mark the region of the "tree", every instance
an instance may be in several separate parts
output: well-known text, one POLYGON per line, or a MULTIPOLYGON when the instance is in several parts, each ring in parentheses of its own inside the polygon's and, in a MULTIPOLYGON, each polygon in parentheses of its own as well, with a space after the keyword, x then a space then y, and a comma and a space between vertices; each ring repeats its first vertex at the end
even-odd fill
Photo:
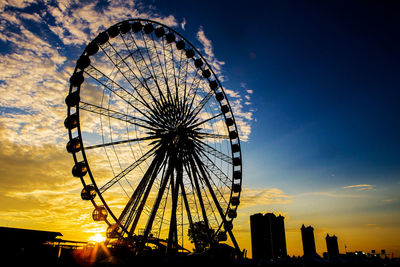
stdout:
POLYGON ((214 238, 215 233, 214 229, 210 228, 204 221, 200 221, 193 223, 193 232, 191 228, 189 228, 188 232, 188 236, 191 243, 197 243, 195 251, 198 252, 202 252, 209 248, 210 248, 210 246, 215 244, 219 242, 220 241, 226 241, 226 233, 224 232, 219 232, 217 236, 215 237, 214 238), (214 237, 213 241, 211 239, 214 237))

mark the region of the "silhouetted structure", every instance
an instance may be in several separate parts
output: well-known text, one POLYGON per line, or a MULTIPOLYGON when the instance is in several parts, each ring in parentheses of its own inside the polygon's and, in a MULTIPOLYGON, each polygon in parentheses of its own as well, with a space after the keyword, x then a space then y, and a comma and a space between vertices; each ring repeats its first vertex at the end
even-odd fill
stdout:
POLYGON ((35 246, 42 245, 47 242, 52 242, 56 241, 56 238, 63 235, 59 232, 42 231, 36 230, 22 229, 18 228, 0 227, 0 239, 4 241, 6 239, 8 247, 17 245, 18 246, 24 245, 25 246, 35 246))
POLYGON ((331 260, 339 256, 339 250, 338 245, 337 238, 335 235, 331 236, 330 237, 328 233, 326 237, 326 242, 328 255, 328 259, 331 260))
POLYGON ((263 232, 266 232, 263 215, 260 213, 255 214, 250 216, 251 237, 252 251, 252 255, 253 259, 262 259, 267 257, 266 254, 267 249, 266 242, 264 236, 267 235, 263 232))
MULTIPOLYGON (((12 264, 12 266, 56 266, 56 263, 68 264, 65 266, 75 266, 76 256, 88 250, 87 242, 72 241, 59 239, 64 235, 59 232, 44 231, 4 227, 0 227, 0 257, 3 261, 5 260, 12 264)), ((87 257, 85 258, 94 260, 94 258, 87 257)))
POLYGON ((275 222, 272 224, 274 229, 273 230, 273 245, 274 257, 277 258, 282 258, 287 256, 286 241, 285 231, 284 222, 284 217, 280 215, 276 217, 275 222))
POLYGON ((304 256, 313 256, 317 255, 316 251, 314 235, 314 228, 310 226, 306 227, 305 228, 304 223, 301 228, 302 240, 303 246, 304 256))
POLYGON ((253 259, 273 259, 282 258, 287 256, 286 245, 285 231, 284 224, 284 217, 280 215, 277 218, 273 213, 268 213, 264 215, 260 213, 250 216, 251 230, 252 249, 253 259))
POLYGON ((54 232, 33 230, 13 228, 4 227, 0 227, 0 255, 4 258, 22 260, 30 261, 38 259, 55 260, 59 254, 58 248, 47 244, 57 242, 57 237, 62 236, 62 234, 58 232, 54 232))

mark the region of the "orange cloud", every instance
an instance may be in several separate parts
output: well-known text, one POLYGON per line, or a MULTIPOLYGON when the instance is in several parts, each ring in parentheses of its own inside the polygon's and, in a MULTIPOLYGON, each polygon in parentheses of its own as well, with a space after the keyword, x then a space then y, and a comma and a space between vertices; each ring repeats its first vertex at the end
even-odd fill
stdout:
POLYGON ((261 205, 278 204, 287 204, 292 203, 294 196, 286 195, 281 189, 275 188, 264 188, 260 189, 250 188, 244 188, 241 197, 241 202, 240 207, 243 208, 261 205))
POLYGON ((353 185, 342 187, 345 189, 354 189, 358 191, 368 191, 374 189, 375 186, 374 185, 366 184, 356 184, 358 185, 353 185))

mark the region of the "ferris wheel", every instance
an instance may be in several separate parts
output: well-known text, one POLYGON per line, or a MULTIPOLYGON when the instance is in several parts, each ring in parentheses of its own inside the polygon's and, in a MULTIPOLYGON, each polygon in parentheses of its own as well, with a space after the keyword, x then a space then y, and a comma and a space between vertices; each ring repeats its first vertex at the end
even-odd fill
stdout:
MULTIPOLYGON (((197 49, 179 33, 167 26, 155 21, 144 19, 129 19, 116 24, 101 33, 89 43, 77 61, 70 83, 69 93, 65 101, 67 105, 67 117, 64 123, 70 136, 66 148, 72 155, 75 163, 72 169, 73 176, 80 178, 83 185, 81 198, 92 203, 94 207, 92 215, 94 221, 103 221, 108 224, 107 237, 111 238, 134 240, 141 244, 155 240, 164 240, 168 251, 176 251, 188 245, 188 231, 194 231, 196 224, 201 223, 212 230, 208 240, 210 244, 225 232, 237 250, 239 247, 233 234, 233 221, 237 216, 242 184, 242 158, 238 130, 231 107, 221 84, 211 67, 197 49)), ((196 249, 200 242, 194 237, 192 241, 196 249)))

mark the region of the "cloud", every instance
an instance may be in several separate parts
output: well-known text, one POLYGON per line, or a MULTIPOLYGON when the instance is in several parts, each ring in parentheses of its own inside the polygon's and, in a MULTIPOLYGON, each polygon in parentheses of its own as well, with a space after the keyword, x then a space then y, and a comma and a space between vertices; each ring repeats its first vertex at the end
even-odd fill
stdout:
POLYGON ((397 200, 396 198, 391 198, 393 199, 386 199, 382 200, 382 202, 391 203, 397 200))
POLYGON ((21 17, 25 19, 34 21, 39 23, 42 22, 42 19, 39 14, 35 13, 31 14, 26 13, 22 13, 21 16, 21 17))
POLYGON ((54 6, 49 6, 47 10, 50 15, 55 19, 55 25, 49 25, 50 30, 58 36, 65 45, 81 45, 86 43, 102 31, 114 24, 120 21, 133 18, 148 18, 162 23, 172 27, 178 26, 178 22, 173 15, 163 16, 155 13, 150 10, 144 10, 134 2, 130 1, 117 1, 109 1, 108 3, 100 8, 97 2, 89 3, 77 3, 72 6, 70 2, 65 3, 60 1, 54 6))
POLYGON ((366 191, 373 190, 375 186, 374 185, 366 184, 358 184, 356 185, 344 186, 343 189, 354 189, 358 191, 366 191))
POLYGON ((356 194, 340 193, 332 191, 321 191, 317 192, 309 192, 303 193, 296 195, 297 197, 308 196, 320 196, 336 198, 363 198, 366 196, 364 195, 356 194))
POLYGON ((181 30, 185 30, 186 20, 184 17, 180 25, 180 27, 183 29, 181 30))
POLYGON ((203 55, 207 61, 212 67, 214 71, 217 75, 219 80, 222 82, 226 79, 222 73, 222 66, 226 63, 217 59, 214 54, 211 40, 207 38, 204 31, 202 26, 201 25, 197 33, 197 37, 198 41, 202 44, 204 53, 203 55))
POLYGON ((287 195, 283 190, 276 188, 265 188, 261 189, 253 188, 244 188, 241 198, 241 202, 240 207, 243 208, 261 205, 283 204, 287 204, 292 203, 294 196, 287 195))
POLYGON ((203 49, 207 58, 212 60, 215 57, 214 54, 211 40, 210 40, 206 37, 202 26, 201 25, 197 33, 197 38, 203 46, 203 49))
POLYGON ((230 97, 233 98, 240 98, 240 95, 238 91, 231 90, 226 88, 224 88, 225 93, 230 97))
POLYGON ((367 223, 369 224, 364 224, 364 227, 371 229, 380 229, 381 227, 381 225, 374 223, 367 223))
POLYGON ((3 0, 0 4, 0 11, 2 11, 6 6, 18 8, 25 8, 32 4, 36 2, 36 0, 3 0))

